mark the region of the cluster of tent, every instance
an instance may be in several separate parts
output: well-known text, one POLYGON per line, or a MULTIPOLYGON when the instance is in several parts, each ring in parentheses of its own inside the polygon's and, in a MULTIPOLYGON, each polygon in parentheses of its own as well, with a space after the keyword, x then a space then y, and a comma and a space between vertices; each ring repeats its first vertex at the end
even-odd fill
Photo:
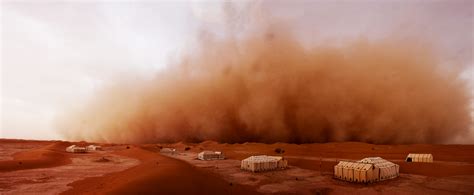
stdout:
MULTIPOLYGON (((334 168, 334 174, 335 178, 346 181, 362 183, 369 183, 391 179, 395 178, 399 176, 399 165, 379 157, 369 157, 356 161, 340 161, 334 168)), ((288 168, 288 161, 281 156, 276 156, 258 155, 256 156, 251 156, 241 161, 241 169, 246 171, 257 172, 269 171, 273 170, 284 169, 288 168)), ((196 157, 200 160, 221 160, 225 159, 225 155, 219 151, 210 151, 206 150, 199 153, 196 157)), ((433 154, 419 154, 411 153, 406 157, 406 162, 433 162, 433 154)), ((96 150, 98 146, 91 145, 86 147, 78 147, 73 145, 65 149, 69 152, 85 152, 89 150, 96 150)), ((159 152, 166 154, 176 154, 176 148, 162 148, 159 152)))
MULTIPOLYGON (((241 161, 241 169, 244 170, 253 172, 272 171, 270 170, 284 169, 288 167, 288 161, 280 156, 257 155, 258 156, 251 156, 241 161)), ((221 160, 225 159, 225 155, 219 151, 203 151, 198 154, 198 160, 221 160)))
MULTIPOLYGON (((334 168, 334 174, 335 178, 340 179, 346 181, 364 183, 369 183, 391 179, 395 178, 399 176, 399 165, 386 160, 379 157, 369 157, 358 161, 340 161, 334 168)), ((406 157, 406 162, 433 162, 433 154, 417 154, 411 153, 406 157)))
MULTIPOLYGON (((241 161, 241 169, 244 170, 254 172, 270 171, 273 170, 284 169, 288 167, 288 161, 280 156, 275 156, 259 155, 257 156, 251 156, 241 161)), ((219 151, 203 151, 198 154, 198 159, 203 160, 221 160, 225 159, 225 155, 219 151)))

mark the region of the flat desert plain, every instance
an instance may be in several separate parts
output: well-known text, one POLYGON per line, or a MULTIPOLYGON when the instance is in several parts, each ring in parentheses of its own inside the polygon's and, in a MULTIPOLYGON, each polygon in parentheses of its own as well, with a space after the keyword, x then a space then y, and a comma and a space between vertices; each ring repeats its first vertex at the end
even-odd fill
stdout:
POLYGON ((378 145, 355 142, 348 142, 309 144, 296 144, 278 143, 272 144, 254 143, 228 144, 209 141, 198 143, 152 144, 109 144, 78 142, 14 140, 0 139, 0 194, 173 194, 350 194, 354 193, 361 194, 472 194, 474 190, 474 145, 427 145, 423 144, 405 145, 378 145), (333 167, 341 160, 356 160, 373 156, 379 156, 400 165, 400 176, 396 179, 370 184, 358 184, 341 181, 333 178, 333 167), (258 173, 253 173, 240 170, 240 161, 252 155, 281 155, 289 161, 289 169, 258 173), (404 161, 408 153, 431 153, 434 157, 434 163, 408 163, 404 161), (66 152, 65 148, 73 144, 83 146, 93 144, 102 146, 103 150, 80 154, 66 152), (223 151, 226 156, 226 160, 202 161, 197 159, 197 154, 205 150, 223 151), (164 147, 176 148, 176 154, 161 154, 159 149, 164 147), (284 149, 284 154, 274 153, 276 148, 284 149))

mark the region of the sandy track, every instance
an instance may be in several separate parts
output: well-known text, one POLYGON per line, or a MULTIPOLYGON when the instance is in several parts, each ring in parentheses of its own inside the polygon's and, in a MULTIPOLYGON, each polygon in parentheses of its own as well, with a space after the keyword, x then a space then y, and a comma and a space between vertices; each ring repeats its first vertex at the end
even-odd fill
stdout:
POLYGON ((157 153, 137 147, 133 147, 130 149, 117 152, 119 155, 136 158, 142 162, 139 165, 123 171, 106 175, 102 177, 88 178, 84 180, 75 182, 70 185, 74 188, 63 193, 65 194, 87 193, 128 194, 230 194, 256 194, 251 188, 240 186, 237 184, 232 185, 216 175, 196 168, 179 160, 163 156, 157 153))

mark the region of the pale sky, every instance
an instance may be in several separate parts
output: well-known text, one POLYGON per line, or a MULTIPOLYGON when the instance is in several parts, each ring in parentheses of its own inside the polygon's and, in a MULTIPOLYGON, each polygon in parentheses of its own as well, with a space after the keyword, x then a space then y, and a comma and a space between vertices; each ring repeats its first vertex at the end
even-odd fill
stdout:
MULTIPOLYGON (((216 1, 78 1, 50 1, 46 0, 39 2, 35 0, 9 1, 3 0, 0 5, 1 61, 0 77, 1 87, 0 138, 47 139, 61 139, 54 128, 53 121, 65 105, 80 104, 89 97, 108 80, 130 74, 146 77, 166 67, 170 60, 177 58, 191 47, 198 33, 203 29, 218 33, 228 24, 221 9, 222 2, 216 1)), ((351 39, 363 36, 373 40, 392 34, 396 34, 402 37, 434 40, 433 45, 443 53, 442 60, 449 66, 458 66, 468 70, 463 73, 463 78, 467 80, 474 92, 473 46, 474 42, 474 4, 470 1, 437 1, 433 0, 415 1, 402 0, 388 1, 263 1, 249 7, 249 1, 238 1, 236 7, 237 13, 246 13, 250 8, 260 7, 262 17, 277 18, 290 24, 303 43, 314 44, 326 40, 340 40, 351 39)), ((259 19, 247 17, 248 22, 259 19)), ((240 25, 234 30, 239 31, 240 25)))

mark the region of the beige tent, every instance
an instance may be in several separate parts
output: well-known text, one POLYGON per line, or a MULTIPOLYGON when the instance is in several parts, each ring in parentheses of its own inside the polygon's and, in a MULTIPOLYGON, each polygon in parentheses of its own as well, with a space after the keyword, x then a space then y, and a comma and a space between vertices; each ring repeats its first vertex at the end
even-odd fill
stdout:
POLYGON ((198 159, 203 160, 221 160, 225 159, 225 157, 223 153, 219 151, 204 151, 198 154, 198 159))
POLYGON ((102 150, 102 148, 103 147, 94 145, 90 145, 86 147, 87 152, 88 151, 91 151, 102 150))
POLYGON ((241 161, 241 168, 242 170, 246 170, 254 172, 268 171, 270 170, 283 169, 287 168, 289 162, 282 157, 278 156, 272 156, 260 155, 258 156, 252 156, 241 161))
POLYGON ((406 162, 427 162, 432 163, 433 161, 433 155, 431 154, 421 154, 415 153, 411 153, 407 155, 406 162))
POLYGON ((361 160, 356 162, 344 161, 340 161, 334 168, 335 177, 342 180, 354 182, 358 182, 367 183, 389 179, 397 177, 399 174, 399 166, 393 163, 383 159, 379 157, 371 157, 369 158, 365 158, 361 160))

